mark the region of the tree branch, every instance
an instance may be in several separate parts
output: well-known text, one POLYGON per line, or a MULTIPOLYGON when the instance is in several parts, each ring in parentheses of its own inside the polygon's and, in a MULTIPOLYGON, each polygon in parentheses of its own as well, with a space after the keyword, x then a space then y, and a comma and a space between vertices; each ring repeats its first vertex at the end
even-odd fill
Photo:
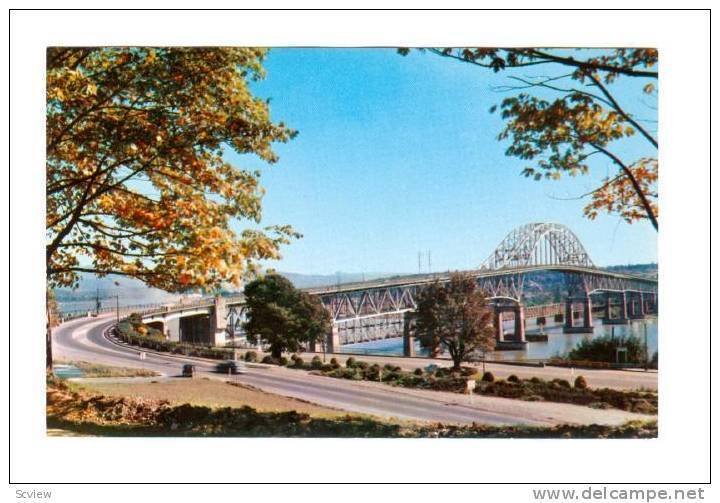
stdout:
POLYGON ((588 76, 607 98, 611 102, 611 106, 619 113, 643 135, 657 150, 658 147, 658 141, 651 135, 635 120, 621 108, 619 104, 598 78, 591 74, 588 74, 588 76))
POLYGON ((646 196, 629 167, 624 164, 617 156, 599 145, 589 142, 590 145, 610 158, 613 162, 619 166, 628 177, 642 203, 644 209, 648 217, 657 232, 658 228, 658 221, 646 196))

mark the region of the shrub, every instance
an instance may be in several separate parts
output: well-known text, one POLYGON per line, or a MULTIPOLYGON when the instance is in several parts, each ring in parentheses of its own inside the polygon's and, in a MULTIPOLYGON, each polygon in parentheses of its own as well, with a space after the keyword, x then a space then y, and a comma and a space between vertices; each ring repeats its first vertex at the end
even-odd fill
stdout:
POLYGON ((568 354, 569 360, 586 360, 598 362, 608 362, 612 363, 616 362, 616 348, 623 347, 627 349, 627 363, 639 363, 643 361, 644 355, 644 346, 641 340, 637 337, 630 335, 614 336, 606 335, 592 339, 580 341, 568 354))
POLYGON ((543 381, 539 378, 535 376, 529 379, 529 381, 534 384, 541 384, 543 381))
POLYGON ((294 361, 294 367, 299 368, 303 368, 304 366, 304 361, 301 357, 297 357, 294 361))
POLYGON ((369 368, 369 364, 367 362, 363 361, 357 361, 355 364, 356 367, 362 369, 362 370, 366 370, 369 368))
POLYGON ((416 368, 413 373, 414 373, 415 376, 421 376, 425 373, 424 372, 422 368, 416 368))
POLYGON ((339 362, 338 361, 334 356, 330 361, 330 366, 333 368, 339 368, 340 366, 339 362))
POLYGON ((346 361, 346 367, 349 368, 354 368, 356 365, 356 360, 355 358, 351 356, 346 361))
POLYGON ((282 366, 286 366, 288 364, 288 360, 286 357, 282 356, 278 359, 278 364, 282 366))
POLYGON ((487 382, 493 382, 496 380, 495 379, 494 375, 490 372, 485 372, 482 377, 482 381, 487 382))
POLYGON ((298 358, 298 355, 295 353, 293 353, 290 358, 293 362, 298 358))
POLYGON ((261 363, 268 364, 275 364, 278 362, 270 355, 266 355, 261 361, 261 363))
POLYGON ((508 382, 517 383, 521 382, 520 381, 520 379, 515 374, 511 374, 507 379, 508 382))
POLYGON ((588 386, 586 380, 583 376, 579 376, 575 379, 574 383, 574 387, 580 389, 586 389, 588 386))
POLYGON ((258 357, 257 352, 253 351, 249 351, 245 353, 245 357, 244 357, 246 362, 257 362, 258 357))
POLYGON ((571 388, 571 386, 569 382, 567 380, 563 379, 554 379, 552 382, 561 387, 566 388, 571 388))
POLYGON ((322 359, 318 356, 314 356, 312 359, 310 364, 312 369, 318 370, 322 368, 323 364, 322 359))

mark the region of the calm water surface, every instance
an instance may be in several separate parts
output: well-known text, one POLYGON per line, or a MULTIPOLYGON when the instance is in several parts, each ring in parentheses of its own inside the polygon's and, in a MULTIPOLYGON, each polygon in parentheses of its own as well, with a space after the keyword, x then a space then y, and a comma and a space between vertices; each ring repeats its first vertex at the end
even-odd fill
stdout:
MULTIPOLYGON (((563 334, 561 324, 546 326, 544 330, 548 335, 548 342, 529 342, 524 349, 496 351, 487 355, 487 359, 502 360, 522 360, 545 359, 555 356, 564 356, 580 342, 584 339, 589 339, 613 333, 617 336, 630 334, 644 341, 646 330, 649 359, 658 349, 657 318, 649 318, 645 320, 633 320, 627 325, 602 325, 600 320, 594 320, 595 326, 593 334, 563 334)), ((403 342, 401 337, 341 346, 340 352, 383 355, 403 355, 403 342)), ((526 332, 531 333, 539 333, 539 328, 533 323, 528 322, 526 332)), ((427 354, 416 341, 416 354, 423 355, 427 354)), ((506 331, 510 331, 512 322, 506 325, 506 331)))

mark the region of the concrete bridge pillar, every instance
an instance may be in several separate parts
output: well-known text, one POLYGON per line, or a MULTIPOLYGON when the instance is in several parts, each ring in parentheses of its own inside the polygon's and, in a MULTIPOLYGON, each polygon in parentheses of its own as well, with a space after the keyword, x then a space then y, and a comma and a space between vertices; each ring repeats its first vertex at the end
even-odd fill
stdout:
POLYGON ((334 353, 338 351, 340 346, 339 335, 339 331, 337 326, 333 323, 330 333, 327 334, 326 351, 330 353, 334 353))
POLYGON ((633 292, 631 295, 631 309, 629 315, 630 318, 635 319, 641 319, 645 317, 644 297, 642 292, 633 292))
POLYGON ((166 337, 171 341, 180 341, 180 318, 174 318, 165 322, 166 337))
POLYGON ((605 292, 604 296, 605 302, 605 308, 604 319, 607 320, 611 319, 612 314, 611 311, 611 296, 609 292, 605 292))
POLYGON ((567 297, 565 306, 566 316, 566 320, 563 329, 563 333, 593 333, 592 316, 592 304, 590 296, 586 293, 582 298, 576 299, 572 297, 567 297), (579 301, 583 303, 583 321, 581 326, 575 326, 573 320, 573 306, 576 301, 579 301))
POLYGON ((403 327, 403 353, 405 357, 415 357, 415 337, 411 334, 413 334, 412 327, 412 322, 410 316, 408 316, 408 313, 405 313, 403 327))
MULTIPOLYGON (((610 311, 611 315, 604 320, 604 324, 609 324, 613 325, 622 324, 628 324, 628 313, 630 308, 631 300, 628 295, 626 291, 623 291, 619 293, 616 292, 612 294, 614 296, 618 296, 620 301, 618 305, 619 312, 617 317, 612 316, 612 311, 610 311)), ((612 297, 609 298, 612 304, 612 297)), ((609 292, 608 295, 611 295, 609 292)))
POLYGON ((649 294, 648 305, 649 303, 649 308, 648 312, 653 314, 657 314, 658 312, 658 306, 657 293, 653 292, 649 294))
POLYGON ((210 317, 210 334, 212 338, 212 343, 216 346, 221 346, 225 344, 226 338, 227 318, 228 314, 226 302, 224 298, 220 296, 216 296, 214 300, 214 307, 213 312, 210 317))
POLYGON ((525 313, 524 306, 518 304, 514 309, 514 340, 518 342, 526 342, 525 331, 525 313))
POLYGON ((503 325, 503 315, 502 311, 497 308, 496 307, 494 322, 496 333, 496 340, 499 342, 504 342, 505 339, 503 325))
POLYGON ((589 294, 586 294, 583 300, 584 311, 583 316, 583 328, 588 329, 592 331, 593 327, 592 312, 592 300, 589 294))
POLYGON ((627 319, 628 317, 628 296, 626 291, 622 292, 621 304, 620 309, 621 307, 620 318, 623 319, 627 319))
POLYGON ((568 297, 565 302, 565 324, 564 329, 572 329, 574 324, 573 321, 573 301, 571 297, 568 297))

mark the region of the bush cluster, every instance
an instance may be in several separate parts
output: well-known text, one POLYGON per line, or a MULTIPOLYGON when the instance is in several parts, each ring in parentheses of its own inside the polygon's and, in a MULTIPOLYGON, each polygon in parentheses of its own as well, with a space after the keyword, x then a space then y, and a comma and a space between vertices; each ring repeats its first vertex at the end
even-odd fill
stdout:
POLYGON ((167 340, 161 332, 152 328, 146 327, 145 334, 142 334, 138 329, 145 325, 134 325, 129 321, 123 321, 117 325, 116 334, 119 339, 129 344, 143 348, 161 352, 166 352, 183 355, 213 359, 232 359, 235 351, 231 348, 220 348, 207 345, 200 345, 183 342, 167 340))
POLYGON ((513 374, 506 379, 496 379, 492 372, 486 372, 478 380, 475 368, 465 367, 459 371, 449 368, 440 368, 431 373, 418 369, 409 373, 394 365, 386 365, 382 367, 377 364, 370 365, 366 362, 358 361, 353 358, 345 368, 328 365, 322 367, 319 373, 326 376, 354 380, 379 380, 382 374, 382 381, 390 385, 461 393, 467 391, 466 383, 468 378, 477 380, 475 393, 479 394, 532 401, 546 401, 579 404, 594 407, 612 407, 633 412, 650 413, 657 413, 657 394, 652 392, 624 391, 606 388, 600 389, 589 389, 584 376, 578 376, 573 385, 565 379, 555 379, 548 381, 535 377, 524 380, 513 374))
POLYGON ((645 356, 645 348, 643 342, 637 337, 630 335, 613 336, 609 335, 605 336, 581 340, 568 354, 568 360, 583 360, 595 362, 616 363, 617 355, 617 348, 621 347, 626 349, 626 363, 637 364, 642 363, 645 356))

